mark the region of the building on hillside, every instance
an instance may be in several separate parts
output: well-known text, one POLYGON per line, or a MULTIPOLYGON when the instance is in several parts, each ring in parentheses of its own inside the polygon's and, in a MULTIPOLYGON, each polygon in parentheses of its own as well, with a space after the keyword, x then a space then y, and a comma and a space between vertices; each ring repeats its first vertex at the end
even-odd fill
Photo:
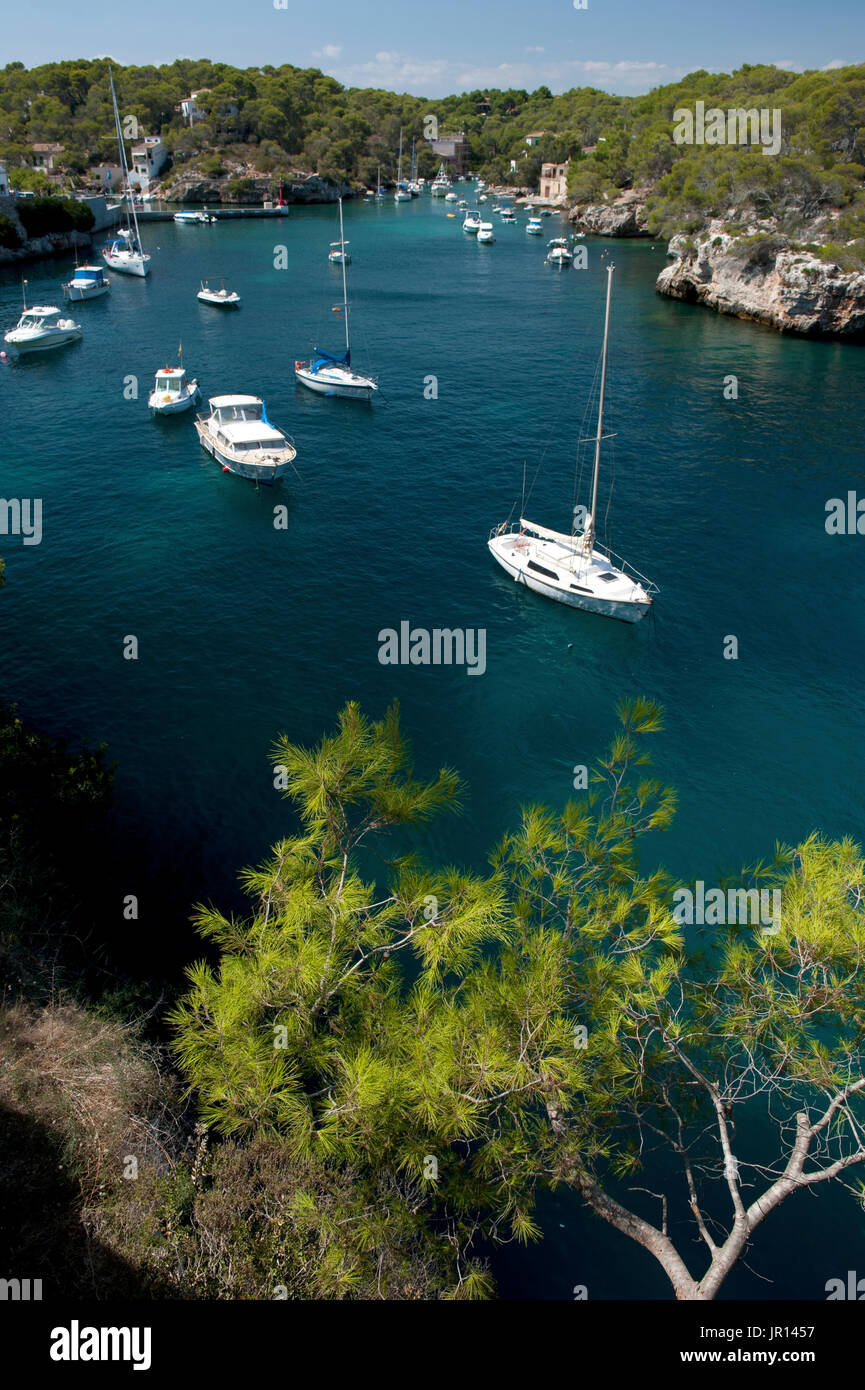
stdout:
POLYGON ((526 145, 532 148, 537 146, 546 133, 544 130, 539 132, 530 132, 525 138, 526 145))
POLYGON ((539 196, 546 201, 557 202, 563 202, 567 195, 567 179, 570 160, 563 164, 549 163, 543 163, 541 170, 540 187, 539 196))
POLYGON ((450 167, 451 173, 463 178, 468 172, 469 158, 469 148, 467 139, 463 132, 457 132, 452 134, 442 136, 430 142, 432 150, 437 157, 445 161, 450 167))
POLYGON ((0 162, 0 197, 9 197, 9 187, 5 165, 0 162))
POLYGON ((89 177, 108 193, 119 192, 122 180, 122 171, 118 163, 103 162, 93 167, 89 172, 89 177))
POLYGON ((197 98, 206 94, 210 89, 201 89, 190 93, 189 97, 181 100, 177 108, 180 112, 184 122, 191 126, 197 122, 206 119, 207 112, 197 105, 197 98))
POLYGON ((155 180, 166 163, 168 154, 159 136, 146 136, 144 140, 132 148, 132 167, 130 171, 130 178, 133 184, 139 184, 142 194, 148 193, 151 181, 155 180))
POLYGON ((49 172, 58 167, 61 156, 64 150, 64 146, 56 142, 35 143, 31 147, 32 152, 31 163, 33 168, 49 172))

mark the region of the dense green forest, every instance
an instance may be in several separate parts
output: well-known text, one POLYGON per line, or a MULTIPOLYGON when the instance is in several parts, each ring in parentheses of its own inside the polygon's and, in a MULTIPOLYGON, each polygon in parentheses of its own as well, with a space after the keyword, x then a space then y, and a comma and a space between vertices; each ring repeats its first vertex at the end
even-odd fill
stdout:
MULTIPOLYGON (((650 231, 655 235, 697 230, 717 216, 743 231, 756 220, 771 221, 782 236, 829 245, 825 253, 858 264, 865 246, 865 72, 862 65, 796 74, 768 65, 744 66, 731 75, 701 71, 640 97, 618 97, 587 87, 554 96, 548 88, 477 91, 431 100, 373 89, 347 88, 318 70, 282 65, 240 70, 225 64, 181 59, 169 65, 114 68, 122 115, 135 117, 145 132, 162 134, 176 171, 187 167, 214 179, 228 174, 227 161, 241 162, 277 179, 299 169, 370 185, 381 163, 384 178, 394 176, 401 128, 408 146, 417 140, 421 174, 430 175, 438 164, 425 138, 433 115, 441 132, 465 131, 472 170, 499 182, 536 188, 542 161, 571 159, 570 191, 577 202, 603 201, 635 186, 650 192, 650 231), (778 154, 767 158, 759 146, 684 145, 673 142, 674 112, 700 100, 708 107, 779 110, 781 126, 778 154), (178 105, 195 90, 206 119, 184 125, 178 105), (525 136, 542 131, 540 143, 529 148, 525 136)), ((91 166, 112 155, 114 131, 108 84, 108 59, 47 64, 30 70, 13 61, 0 74, 0 151, 19 186, 43 187, 46 176, 29 168, 32 143, 54 141, 64 145, 62 163, 73 179, 83 180, 91 166)))

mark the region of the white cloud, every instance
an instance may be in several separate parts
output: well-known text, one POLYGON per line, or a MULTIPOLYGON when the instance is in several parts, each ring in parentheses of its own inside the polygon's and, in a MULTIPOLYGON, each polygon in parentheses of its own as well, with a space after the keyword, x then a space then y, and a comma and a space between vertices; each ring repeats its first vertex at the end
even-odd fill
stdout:
MULTIPOLYGON (((371 60, 361 63, 331 65, 330 72, 345 85, 372 86, 411 92, 430 98, 479 89, 510 87, 532 90, 543 84, 558 92, 580 85, 595 85, 620 94, 640 94, 659 84, 684 76, 687 69, 650 60, 584 61, 533 57, 517 62, 461 67, 453 59, 421 57, 392 50, 380 50, 371 60)), ((544 54, 545 50, 539 46, 527 52, 544 54)))
POLYGON ((825 65, 821 70, 826 71, 844 67, 848 65, 845 60, 835 59, 825 65))
POLYGON ((525 50, 526 53, 545 53, 546 49, 542 46, 528 46, 525 50))
POLYGON ((775 60, 770 63, 770 65, 782 70, 791 70, 795 69, 796 65, 793 60, 775 60))
POLYGON ((325 58, 333 60, 338 59, 342 52, 342 48, 335 45, 326 45, 323 49, 314 51, 312 56, 318 58, 325 58))

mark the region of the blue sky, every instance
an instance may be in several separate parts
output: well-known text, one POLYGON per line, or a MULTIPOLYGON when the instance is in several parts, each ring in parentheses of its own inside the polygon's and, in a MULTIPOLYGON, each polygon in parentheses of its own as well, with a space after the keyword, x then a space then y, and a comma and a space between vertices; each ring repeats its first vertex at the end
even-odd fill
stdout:
POLYGON ((278 11, 273 0, 178 0, 173 4, 118 4, 116 0, 32 0, 6 9, 0 42, 0 64, 18 58, 28 66, 61 59, 109 54, 122 63, 162 63, 179 56, 212 58, 243 67, 282 62, 319 67, 347 85, 374 86, 431 97, 484 86, 534 88, 544 82, 555 92, 589 84, 616 93, 640 93, 699 68, 728 71, 744 62, 770 62, 796 71, 865 61, 865 7, 862 0, 692 0, 588 0, 588 9, 575 10, 573 0, 294 0, 278 11))

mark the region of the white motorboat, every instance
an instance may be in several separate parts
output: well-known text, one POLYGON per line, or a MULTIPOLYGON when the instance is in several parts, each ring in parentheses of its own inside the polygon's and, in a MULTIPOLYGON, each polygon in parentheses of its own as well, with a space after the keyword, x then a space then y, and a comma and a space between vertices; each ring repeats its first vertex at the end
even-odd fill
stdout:
POLYGON ((539 236, 543 235, 543 224, 541 218, 536 216, 531 216, 528 221, 526 227, 526 233, 529 235, 535 235, 539 236))
POLYGON ((447 202, 451 202, 455 203, 458 202, 458 196, 455 192, 451 191, 445 194, 445 199, 447 202))
MULTIPOLYGON (((351 366, 349 311, 347 288, 346 261, 342 260, 343 302, 341 309, 345 324, 345 352, 339 356, 316 349, 313 357, 307 361, 295 360, 295 374, 297 381, 318 393, 326 396, 370 400, 374 392, 378 390, 378 384, 375 378, 357 373, 351 366)), ((340 233, 340 244, 345 245, 344 236, 342 198, 339 198, 340 233)))
POLYGON ((478 203, 486 203, 488 200, 488 196, 485 194, 481 194, 478 198, 478 203))
POLYGON ((222 307, 238 308, 242 302, 238 293, 227 288, 223 278, 220 282, 220 289, 213 289, 206 279, 201 282, 201 287, 197 294, 198 301, 222 307))
POLYGON ((462 226, 463 231, 472 234, 478 234, 482 224, 481 215, 476 211, 466 213, 462 226))
POLYGON ((176 367, 165 367, 156 373, 154 388, 148 398, 149 409, 156 414, 174 414, 184 412, 194 405, 200 394, 199 386, 196 380, 187 378, 187 373, 181 364, 176 367))
POLYGON ((286 472, 297 456, 293 440, 267 420, 265 401, 252 395, 225 395, 211 398, 208 402, 208 414, 196 416, 195 427, 201 444, 222 466, 223 470, 258 483, 272 484, 286 472))
POLYGON ((60 309, 55 306, 26 306, 26 288, 23 311, 15 328, 4 334, 4 341, 22 354, 53 349, 78 340, 82 337, 81 326, 70 319, 62 317, 60 309))
POLYGON ((71 280, 62 285, 62 290, 65 297, 72 302, 79 302, 100 297, 109 292, 110 284, 101 266, 85 265, 76 267, 71 280))
POLYGON ((501 215, 503 222, 516 222, 515 212, 510 208, 502 208, 501 215))
POLYGON ((350 244, 346 241, 332 243, 328 258, 331 263, 340 264, 351 264, 351 253, 345 249, 350 244))
POLYGON ((610 264, 608 271, 597 426, 594 444, 591 501, 582 533, 565 534, 536 524, 521 516, 518 527, 505 522, 491 532, 488 545, 495 559, 516 582, 561 603, 633 624, 639 621, 650 611, 658 587, 597 543, 595 522, 603 429, 612 275, 614 267, 610 264))
POLYGON ((477 237, 478 242, 482 244, 490 244, 495 241, 495 237, 492 223, 482 221, 479 226, 477 237))
POLYGON ((176 224, 197 226, 202 225, 209 225, 215 223, 217 219, 206 212, 207 211, 183 210, 174 214, 173 220, 176 224))
POLYGON ((548 244, 547 262, 560 267, 571 264, 573 255, 566 238, 553 238, 548 244))
POLYGON ((114 271, 144 278, 150 273, 150 256, 143 250, 134 199, 131 189, 125 150, 111 68, 109 67, 109 75, 120 161, 123 216, 126 223, 102 249, 103 261, 114 271))

